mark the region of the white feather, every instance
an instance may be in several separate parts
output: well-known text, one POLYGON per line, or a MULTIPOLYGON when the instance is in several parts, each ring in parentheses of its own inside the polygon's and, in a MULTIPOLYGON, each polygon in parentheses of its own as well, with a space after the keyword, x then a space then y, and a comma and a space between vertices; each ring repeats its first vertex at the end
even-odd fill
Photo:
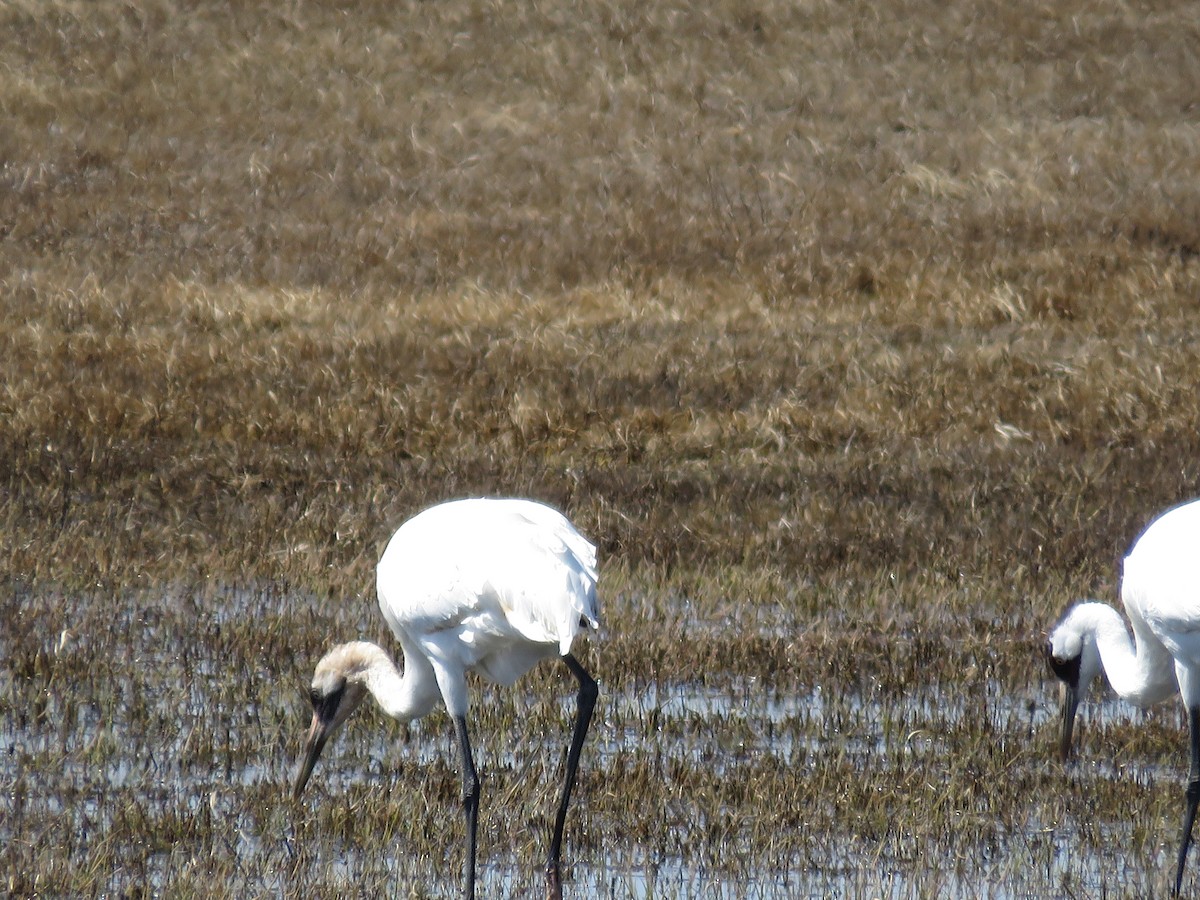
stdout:
POLYGON ((412 639, 431 660, 460 671, 473 669, 497 682, 509 684, 544 657, 568 654, 581 627, 598 628, 596 548, 559 512, 534 501, 519 499, 467 499, 445 503, 426 510, 401 525, 389 543, 376 570, 381 610, 396 635, 412 639))

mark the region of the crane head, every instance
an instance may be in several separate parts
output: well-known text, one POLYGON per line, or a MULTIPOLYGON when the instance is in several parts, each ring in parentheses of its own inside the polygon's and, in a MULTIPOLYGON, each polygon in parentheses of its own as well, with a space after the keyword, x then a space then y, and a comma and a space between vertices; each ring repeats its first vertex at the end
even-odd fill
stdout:
POLYGON ((1101 670, 1101 663, 1093 629, 1086 621, 1086 607, 1093 604, 1083 604, 1073 608, 1048 636, 1044 651, 1049 668, 1063 686, 1062 728, 1059 750, 1060 757, 1065 763, 1070 757, 1074 723, 1079 704, 1091 683, 1101 670))
POLYGON ((293 789, 293 797, 299 798, 325 745, 363 700, 368 690, 362 679, 362 668, 353 652, 354 643, 334 648, 318 663, 309 694, 313 712, 310 728, 305 743, 304 751, 293 789))
POLYGON ((1063 684, 1062 732, 1059 748, 1060 758, 1065 762, 1070 756, 1074 721, 1080 700, 1079 679, 1082 655, 1064 658, 1055 653, 1052 641, 1048 640, 1045 649, 1045 653, 1049 667, 1053 673, 1063 684))

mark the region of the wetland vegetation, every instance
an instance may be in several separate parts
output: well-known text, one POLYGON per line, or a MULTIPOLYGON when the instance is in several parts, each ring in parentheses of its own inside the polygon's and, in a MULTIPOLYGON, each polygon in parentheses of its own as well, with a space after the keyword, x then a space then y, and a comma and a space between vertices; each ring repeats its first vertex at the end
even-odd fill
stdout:
MULTIPOLYGON (((287 790, 308 717, 305 686, 324 647, 355 635, 393 646, 375 604, 372 568, 395 525, 432 502, 473 494, 526 495, 557 505, 600 547, 604 636, 579 648, 602 692, 568 826, 564 876, 576 897, 1159 897, 1169 888, 1187 758, 1178 704, 1140 715, 1099 696, 1084 708, 1077 764, 1055 761, 1056 688, 1039 655, 1043 632, 1073 598, 1115 599, 1119 557, 1160 510, 1200 493, 1200 21, 1184 2, 776 2, 529 4, 186 0, 13 0, 0 8, 0 726, 0 870, 9 896, 453 896, 462 829, 451 727, 443 713, 398 730, 374 711, 349 724, 299 805, 287 790)), ((572 690, 551 665, 507 692, 478 686, 481 893, 522 898, 539 885, 572 690)))

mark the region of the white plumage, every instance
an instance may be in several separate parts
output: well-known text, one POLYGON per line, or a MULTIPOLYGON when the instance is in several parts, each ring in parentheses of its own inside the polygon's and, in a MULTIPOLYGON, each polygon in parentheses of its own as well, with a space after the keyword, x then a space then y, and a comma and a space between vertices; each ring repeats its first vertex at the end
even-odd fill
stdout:
MULTIPOLYGON (((1200 672, 1200 502, 1192 502, 1170 510, 1152 523, 1137 541, 1124 562, 1122 589, 1122 598, 1127 610, 1134 609, 1173 660, 1200 672)), ((1185 705, 1200 703, 1200 692, 1190 697, 1184 696, 1185 705)))
POLYGON ((1049 635, 1045 652, 1052 671, 1066 685, 1060 753, 1065 760, 1069 757, 1074 718, 1080 701, 1093 681, 1103 670, 1114 690, 1124 699, 1139 706, 1149 706, 1178 692, 1188 713, 1191 753, 1191 764, 1183 831, 1177 861, 1174 893, 1178 895, 1200 795, 1200 501, 1194 501, 1166 511, 1141 534, 1124 561, 1120 594, 1133 632, 1132 642, 1120 613, 1106 604, 1090 601, 1075 605, 1049 635))
POLYGON ((312 683, 313 720, 294 791, 299 797, 326 741, 369 692, 389 715, 406 722, 428 713, 440 696, 454 721, 462 755, 464 804, 468 834, 464 894, 473 898, 475 842, 479 787, 466 726, 468 703, 466 673, 473 671, 501 685, 510 685, 540 660, 559 656, 579 682, 578 709, 546 870, 548 897, 560 898, 559 856, 566 813, 582 746, 597 694, 596 684, 570 652, 580 629, 598 629, 596 549, 562 514, 533 500, 488 498, 452 501, 428 509, 404 523, 392 537, 376 569, 380 609, 403 649, 403 675, 380 647, 361 641, 335 647, 319 662, 312 683))
POLYGON ((597 580, 595 548, 558 512, 537 502, 519 499, 468 499, 442 504, 422 512, 401 526, 389 543, 376 569, 380 608, 394 633, 413 636, 431 659, 444 657, 465 670, 475 670, 500 684, 511 684, 539 659, 568 653, 581 627, 599 628, 595 589, 597 580), (531 660, 513 660, 513 646, 528 642, 531 660))

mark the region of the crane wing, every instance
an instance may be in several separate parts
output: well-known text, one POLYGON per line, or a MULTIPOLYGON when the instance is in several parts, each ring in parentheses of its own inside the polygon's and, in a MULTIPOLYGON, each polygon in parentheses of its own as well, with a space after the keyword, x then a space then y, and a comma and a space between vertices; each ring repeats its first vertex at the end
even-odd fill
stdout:
POLYGON ((583 626, 598 629, 596 548, 557 512, 539 504, 528 503, 514 508, 503 534, 496 539, 494 565, 489 570, 495 573, 488 581, 512 625, 532 640, 558 644, 561 654, 568 653, 575 636, 583 626))
POLYGON ((1196 560, 1200 550, 1200 503, 1190 503, 1170 510, 1154 521, 1138 539, 1124 561, 1121 591, 1123 601, 1130 616, 1139 615, 1176 659, 1200 666, 1200 588, 1196 560))
POLYGON ((560 653, 567 653, 580 627, 598 628, 596 549, 560 513, 535 501, 511 499, 472 499, 454 501, 430 508, 406 522, 393 537, 378 566, 379 601, 392 630, 426 634, 466 624, 478 635, 512 629, 530 642, 557 645, 560 653))

